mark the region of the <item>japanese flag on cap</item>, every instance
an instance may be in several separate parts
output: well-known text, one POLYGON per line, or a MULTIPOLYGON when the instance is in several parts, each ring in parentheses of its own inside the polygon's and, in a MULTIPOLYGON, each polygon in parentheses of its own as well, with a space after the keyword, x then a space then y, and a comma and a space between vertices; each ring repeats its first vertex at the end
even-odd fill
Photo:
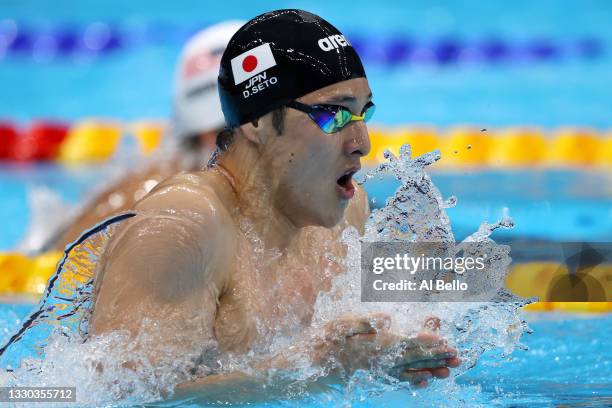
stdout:
POLYGON ((231 60, 231 64, 235 86, 266 70, 276 65, 276 62, 272 53, 269 43, 265 43, 241 54, 231 60))

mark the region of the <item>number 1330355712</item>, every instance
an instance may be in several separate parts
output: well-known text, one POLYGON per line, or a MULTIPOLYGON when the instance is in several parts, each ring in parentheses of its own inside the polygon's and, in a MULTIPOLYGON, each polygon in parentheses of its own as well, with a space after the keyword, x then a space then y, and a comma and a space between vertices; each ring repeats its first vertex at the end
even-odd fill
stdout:
POLYGON ((0 402, 76 402, 76 387, 0 387, 0 402))

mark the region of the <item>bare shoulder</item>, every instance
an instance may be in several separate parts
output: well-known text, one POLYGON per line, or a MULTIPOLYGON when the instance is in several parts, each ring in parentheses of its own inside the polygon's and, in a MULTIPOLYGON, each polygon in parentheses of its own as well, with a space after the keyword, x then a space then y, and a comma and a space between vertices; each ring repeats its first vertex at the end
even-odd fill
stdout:
MULTIPOLYGON (((218 251, 224 252, 233 240, 232 238, 235 233, 235 225, 231 215, 219 194, 217 187, 206 172, 182 172, 166 180, 158 185, 134 207, 136 212, 140 214, 140 221, 135 220, 124 234, 122 239, 137 242, 146 237, 147 241, 171 240, 174 248, 197 250, 207 256, 208 260, 212 261, 216 260, 218 251)), ((173 259, 172 249, 167 249, 163 252, 169 252, 168 259, 173 259)))
POLYGON ((218 187, 208 172, 198 171, 194 172, 181 172, 157 185, 151 192, 135 205, 135 210, 140 213, 147 214, 157 218, 173 218, 165 223, 190 224, 194 241, 204 246, 202 250, 209 252, 211 247, 217 247, 218 241, 227 241, 235 231, 234 222, 226 204, 220 196, 218 187))
MULTIPOLYGON (((229 278, 224 272, 228 270, 226 263, 232 259, 233 231, 232 222, 226 219, 230 216, 213 188, 204 181, 186 173, 163 182, 135 206, 137 215, 127 221, 111 240, 103 256, 99 273, 96 277, 96 300, 94 316, 99 330, 104 326, 103 321, 109 327, 123 326, 116 321, 118 317, 112 317, 115 310, 134 310, 147 305, 149 309, 165 305, 178 305, 184 302, 202 298, 202 293, 218 293, 224 290, 229 278)), ((128 319, 123 315, 120 320, 128 319)), ((139 319, 129 318, 132 322, 139 319)))
POLYGON ((167 179, 160 183, 141 200, 136 204, 135 209, 140 211, 155 210, 166 210, 191 211, 204 214, 213 212, 220 216, 225 215, 226 211, 217 191, 216 187, 208 173, 203 171, 196 172, 181 172, 167 179))

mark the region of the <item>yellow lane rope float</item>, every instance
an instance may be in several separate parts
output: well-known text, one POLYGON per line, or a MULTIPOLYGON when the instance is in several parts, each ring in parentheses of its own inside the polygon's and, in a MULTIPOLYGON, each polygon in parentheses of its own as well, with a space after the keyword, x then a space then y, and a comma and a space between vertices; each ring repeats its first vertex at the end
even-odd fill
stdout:
POLYGON ((612 167, 612 131, 607 133, 583 128, 562 128, 549 132, 533 127, 513 127, 494 129, 489 129, 466 126, 459 126, 443 131, 424 127, 376 128, 369 130, 372 150, 365 163, 371 165, 382 162, 385 148, 398 155, 401 144, 409 143, 414 146, 413 155, 421 154, 422 147, 428 151, 438 148, 441 152, 442 158, 435 168, 479 168, 488 167, 511 168, 591 168, 612 167))
POLYGON ((76 162, 97 162, 106 160, 117 150, 122 133, 121 126, 116 123, 110 123, 91 121, 87 121, 76 124, 72 127, 60 148, 58 159, 63 162, 73 163, 76 162))
POLYGON ((129 133, 135 137, 139 144, 140 152, 144 155, 148 155, 158 148, 160 144, 166 128, 163 121, 139 121, 130 124, 128 127, 129 133))
POLYGON ((0 294, 42 294, 46 286, 48 280, 54 272, 57 264, 63 254, 60 252, 48 252, 31 258, 19 253, 0 253, 0 294))
POLYGON ((577 271, 574 275, 570 275, 566 266, 555 262, 530 262, 513 265, 505 280, 505 286, 514 293, 522 297, 537 297, 542 301, 531 304, 524 308, 529 311, 550 311, 554 310, 563 311, 588 312, 612 312, 612 302, 606 301, 612 298, 612 264, 602 264, 582 270, 577 271), (572 302, 567 300, 582 300, 585 299, 591 300, 587 302, 576 301, 572 302))
POLYGON ((500 130, 493 138, 487 158, 487 164, 493 167, 525 167, 536 166, 546 158, 547 141, 542 132, 535 128, 524 128, 509 128, 500 130))
MULTIPOLYGON (((526 306, 524 310, 537 312, 548 311, 580 312, 593 313, 612 312, 612 302, 601 301, 612 298, 612 264, 601 264, 588 271, 589 279, 582 279, 580 285, 563 286, 563 279, 568 276, 566 266, 552 262, 529 262, 516 264, 512 266, 506 278, 505 285, 509 290, 518 295, 526 298, 536 296, 545 301, 537 302, 526 306), (586 302, 550 301, 555 295, 571 301, 572 292, 567 294, 567 290, 574 291, 581 296, 585 295, 579 291, 586 291, 589 299, 596 300, 586 302), (560 294, 555 292, 560 290, 565 292, 560 294), (603 283, 598 286, 597 282, 603 283)), ((31 258, 16 252, 10 252, 0 253, 0 296, 23 295, 42 295, 48 280, 54 272, 57 264, 63 255, 61 251, 45 253, 31 258)))

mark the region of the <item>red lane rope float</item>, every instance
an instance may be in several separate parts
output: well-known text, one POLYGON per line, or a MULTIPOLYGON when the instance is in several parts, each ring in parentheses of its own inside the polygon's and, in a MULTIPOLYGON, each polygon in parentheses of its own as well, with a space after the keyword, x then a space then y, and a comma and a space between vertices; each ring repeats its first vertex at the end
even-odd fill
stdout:
POLYGON ((16 127, 12 123, 6 122, 0 122, 0 160, 4 160, 13 158, 14 147, 17 141, 18 137, 18 132, 16 127))
POLYGON ((61 145, 69 131, 69 126, 63 123, 53 122, 38 121, 32 123, 21 137, 15 143, 13 154, 14 159, 20 161, 47 160, 55 160, 61 145))

